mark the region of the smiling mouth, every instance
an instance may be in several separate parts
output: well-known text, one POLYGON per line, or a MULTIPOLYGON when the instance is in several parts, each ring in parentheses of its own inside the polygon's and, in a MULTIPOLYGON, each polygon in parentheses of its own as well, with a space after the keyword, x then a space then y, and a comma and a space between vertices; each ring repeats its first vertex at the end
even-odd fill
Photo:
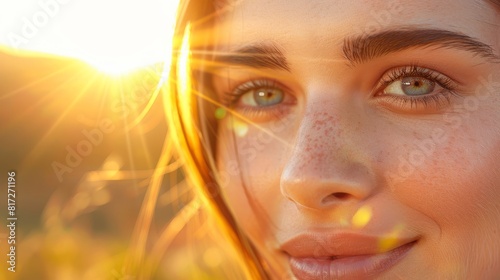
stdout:
POLYGON ((311 231, 300 234, 283 243, 280 248, 288 257, 291 270, 296 277, 301 280, 354 279, 372 279, 378 275, 389 270, 406 256, 418 242, 419 236, 398 236, 400 237, 373 235, 359 232, 339 231, 334 230, 329 232, 311 231), (388 240, 390 245, 381 245, 384 240, 388 240))
POLYGON ((333 279, 370 279, 383 272, 388 270, 407 255, 408 252, 413 248, 417 241, 413 241, 386 252, 377 254, 349 255, 338 255, 315 257, 297 257, 289 256, 289 260, 292 271, 297 278, 302 280, 333 279))

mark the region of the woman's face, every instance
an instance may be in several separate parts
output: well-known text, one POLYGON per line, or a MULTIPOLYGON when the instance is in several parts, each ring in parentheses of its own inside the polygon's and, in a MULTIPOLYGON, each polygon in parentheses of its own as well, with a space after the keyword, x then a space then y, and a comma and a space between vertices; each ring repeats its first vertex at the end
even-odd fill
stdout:
POLYGON ((300 279, 362 279, 366 278, 413 279, 462 279, 500 277, 500 65, 498 61, 500 42, 500 13, 486 1, 449 0, 433 1, 384 1, 362 0, 357 1, 254 0, 232 3, 215 24, 214 48, 217 54, 212 83, 220 100, 231 109, 219 121, 217 160, 222 182, 221 192, 233 214, 278 279, 295 276, 300 279))

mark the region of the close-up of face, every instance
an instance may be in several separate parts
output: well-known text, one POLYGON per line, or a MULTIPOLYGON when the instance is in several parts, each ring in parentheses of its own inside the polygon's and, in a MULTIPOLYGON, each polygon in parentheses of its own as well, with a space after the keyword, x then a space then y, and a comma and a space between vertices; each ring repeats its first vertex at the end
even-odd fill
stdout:
POLYGON ((218 120, 216 159, 221 178, 221 194, 236 222, 250 240, 274 279, 494 279, 500 276, 500 91, 500 9, 488 1, 452 0, 430 1, 355 1, 253 0, 227 3, 213 25, 214 67, 210 69, 212 89, 227 113, 218 120))

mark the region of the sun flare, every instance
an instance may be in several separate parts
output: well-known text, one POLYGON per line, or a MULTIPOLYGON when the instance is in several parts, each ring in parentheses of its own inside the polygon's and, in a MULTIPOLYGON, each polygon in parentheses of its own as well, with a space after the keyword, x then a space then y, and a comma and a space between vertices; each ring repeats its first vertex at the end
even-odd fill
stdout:
POLYGON ((5 23, 0 26, 0 43, 14 49, 35 51, 80 59, 86 62, 105 74, 112 76, 118 76, 126 74, 142 67, 165 61, 169 57, 178 0, 140 0, 127 1, 113 0, 101 1, 97 0, 79 1, 43 1, 27 0, 18 2, 0 3, 0 17, 5 23))
POLYGON ((141 67, 145 67, 146 66, 154 63, 159 61, 148 61, 138 63, 138 62, 124 60, 122 61, 112 61, 104 59, 85 59, 87 63, 93 67, 100 72, 108 76, 117 78, 130 73, 136 70, 141 67))

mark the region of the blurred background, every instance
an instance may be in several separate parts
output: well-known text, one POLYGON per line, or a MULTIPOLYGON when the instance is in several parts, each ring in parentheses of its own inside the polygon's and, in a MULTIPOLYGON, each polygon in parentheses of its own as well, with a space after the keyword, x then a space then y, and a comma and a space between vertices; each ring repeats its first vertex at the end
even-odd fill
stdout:
MULTIPOLYGON (((7 226, 7 172, 16 171, 16 272, 8 271, 8 227, 0 226, 0 279, 135 279, 123 267, 137 253, 137 228, 145 228, 139 218, 167 133, 158 85, 165 76, 164 66, 169 64, 170 45, 177 3, 173 0, 38 0, 0 1, 0 177, 1 183, 0 216, 7 226)), ((221 238, 211 220, 204 214, 179 170, 180 162, 172 157, 167 166, 159 167, 164 175, 154 205, 155 213, 144 246, 144 261, 140 265, 153 269, 149 279, 242 279, 237 268, 228 270, 234 257, 221 238)))

